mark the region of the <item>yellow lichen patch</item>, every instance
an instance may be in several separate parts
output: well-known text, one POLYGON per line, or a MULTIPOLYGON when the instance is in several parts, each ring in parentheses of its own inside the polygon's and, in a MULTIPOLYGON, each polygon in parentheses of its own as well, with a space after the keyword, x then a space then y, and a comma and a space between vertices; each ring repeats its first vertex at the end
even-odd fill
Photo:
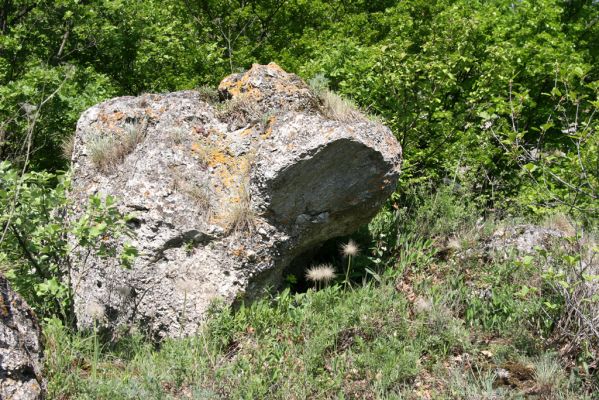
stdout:
POLYGON ((191 148, 192 152, 194 152, 198 153, 204 150, 200 143, 196 142, 194 142, 193 144, 192 142, 191 148))
POLYGON ((222 184, 224 188, 229 188, 234 185, 235 180, 233 175, 229 170, 226 165, 223 165, 218 171, 219 179, 222 184))
POLYGON ((243 130, 240 134, 242 136, 248 136, 252 134, 253 132, 253 128, 247 128, 243 130))
POLYGON ((225 90, 233 97, 238 96, 243 93, 249 92, 249 87, 248 83, 249 79, 249 73, 245 73, 239 80, 235 81, 231 80, 227 78, 221 82, 219 86, 219 90, 225 90))
POLYGON ((250 82, 251 74, 251 70, 250 70, 237 80, 226 78, 220 83, 219 87, 219 91, 224 91, 228 92, 230 96, 234 98, 242 95, 247 98, 250 98, 256 100, 260 100, 263 96, 262 92, 250 82))
POLYGON ((211 150, 208 156, 208 165, 212 167, 215 167, 219 165, 227 163, 231 157, 227 155, 223 152, 217 149, 212 149, 214 150, 211 150))

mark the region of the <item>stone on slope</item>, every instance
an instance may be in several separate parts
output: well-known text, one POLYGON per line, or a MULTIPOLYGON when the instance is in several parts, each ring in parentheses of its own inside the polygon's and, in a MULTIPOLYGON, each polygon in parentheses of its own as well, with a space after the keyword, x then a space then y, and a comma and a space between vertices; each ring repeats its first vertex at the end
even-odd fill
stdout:
POLYGON ((42 375, 43 367, 43 350, 41 330, 35 315, 23 299, 11 289, 5 277, 0 274, 0 399, 11 400, 23 400, 44 399, 46 390, 46 382, 42 375))
MULTIPOLYGON (((136 325, 158 338, 188 335, 198 330, 213 300, 220 299, 227 303, 259 296, 266 287, 276 288, 281 282, 285 270, 295 258, 330 238, 350 234, 371 218, 394 189, 399 173, 401 148, 389 129, 351 109, 337 111, 335 120, 327 117, 327 104, 298 77, 272 64, 254 65, 249 71, 224 78, 219 87, 221 103, 210 104, 201 93, 194 91, 113 99, 95 106, 83 113, 78 123, 72 160, 73 182, 72 196, 81 214, 90 195, 112 195, 118 199, 120 212, 136 215, 131 225, 135 232, 134 244, 141 253, 129 271, 119 267, 116 261, 75 255, 73 277, 78 324, 84 328, 99 322, 108 328, 136 325)), ((117 247, 123 244, 118 240, 105 238, 117 247)))

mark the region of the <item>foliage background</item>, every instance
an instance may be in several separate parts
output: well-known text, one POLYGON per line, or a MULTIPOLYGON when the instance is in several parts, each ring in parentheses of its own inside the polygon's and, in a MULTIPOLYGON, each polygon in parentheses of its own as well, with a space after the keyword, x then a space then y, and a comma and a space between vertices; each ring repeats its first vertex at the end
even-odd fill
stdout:
POLYGON ((0 157, 23 163, 28 128, 34 111, 47 96, 57 90, 56 94, 40 108, 33 135, 30 168, 56 170, 69 166, 60 151, 61 143, 72 134, 79 114, 94 103, 115 96, 188 89, 205 85, 215 86, 225 75, 247 68, 253 63, 275 62, 307 79, 320 74, 330 81, 331 88, 354 100, 364 109, 381 117, 392 129, 404 147, 405 160, 400 192, 422 181, 435 187, 445 179, 469 187, 484 208, 503 213, 526 212, 543 213, 543 209, 559 207, 586 217, 597 216, 597 177, 599 173, 596 127, 598 82, 599 4, 591 0, 474 0, 351 1, 295 0, 177 0, 173 2, 112 0, 7 0, 0 8, 0 157))

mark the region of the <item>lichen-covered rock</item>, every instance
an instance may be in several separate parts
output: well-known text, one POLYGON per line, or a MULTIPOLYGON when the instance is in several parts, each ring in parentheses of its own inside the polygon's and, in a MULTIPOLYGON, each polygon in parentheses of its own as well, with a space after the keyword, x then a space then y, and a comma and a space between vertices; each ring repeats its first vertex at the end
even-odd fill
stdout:
POLYGON ((43 350, 40 326, 35 315, 23 299, 11 289, 5 277, 0 274, 0 399, 9 400, 20 400, 41 399, 45 398, 46 383, 42 375, 43 361, 43 350))
POLYGON ((196 331, 214 298, 228 302, 257 296, 267 287, 277 287, 285 270, 295 257, 328 239, 350 233, 369 220, 396 186, 402 150, 389 129, 363 116, 346 121, 327 118, 322 111, 326 104, 297 76, 287 73, 275 64, 255 65, 248 72, 225 78, 218 89, 224 101, 209 105, 202 93, 194 91, 113 99, 88 109, 78 122, 72 161, 73 183, 72 197, 81 213, 89 196, 95 194, 116 196, 122 213, 134 213, 135 245, 141 253, 131 270, 121 269, 117 263, 83 255, 74 261, 75 308, 80 326, 89 328, 95 321, 109 327, 136 325, 158 337, 187 335, 196 331), (115 151, 104 149, 122 146, 115 151))
POLYGON ((486 249, 489 253, 506 258, 516 254, 535 254, 538 249, 548 250, 560 243, 566 235, 561 231, 534 225, 526 224, 521 225, 514 225, 499 228, 495 231, 486 244, 486 249))

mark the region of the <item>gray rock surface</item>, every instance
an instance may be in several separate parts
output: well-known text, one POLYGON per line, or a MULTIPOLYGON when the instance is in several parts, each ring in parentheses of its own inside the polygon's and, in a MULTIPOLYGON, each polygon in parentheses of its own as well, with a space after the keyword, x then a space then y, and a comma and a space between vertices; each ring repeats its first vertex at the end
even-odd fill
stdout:
POLYGON ((20 400, 41 399, 45 398, 46 382, 42 375, 43 367, 43 349, 40 326, 35 315, 23 299, 11 289, 5 277, 0 274, 0 399, 7 400, 20 400))
MULTIPOLYGON (((122 269, 117 262, 82 256, 74 261, 75 308, 80 327, 90 327, 95 321, 111 328, 135 325, 157 338, 183 336, 196 332, 213 300, 221 299, 228 304, 241 299, 251 299, 280 284, 285 270, 293 259, 330 238, 351 233, 371 218, 394 189, 399 173, 401 148, 389 129, 351 110, 347 118, 327 119, 326 104, 297 76, 287 73, 275 64, 255 65, 247 72, 225 78, 218 88, 222 102, 210 104, 203 93, 194 91, 117 98, 95 106, 83 113, 78 123, 72 160, 73 182, 72 196, 82 213, 89 196, 95 194, 116 196, 121 212, 135 214, 133 243, 141 253, 131 270, 122 269), (110 137, 122 144, 135 129, 144 135, 138 144, 115 162, 102 164, 97 161, 97 139, 110 137)), ((117 246, 123 244, 112 238, 106 238, 117 246)))
POLYGON ((496 230, 486 245, 486 251, 506 258, 515 254, 535 254, 538 249, 550 250, 555 244, 566 236, 562 231, 529 224, 516 225, 503 227, 496 230))

